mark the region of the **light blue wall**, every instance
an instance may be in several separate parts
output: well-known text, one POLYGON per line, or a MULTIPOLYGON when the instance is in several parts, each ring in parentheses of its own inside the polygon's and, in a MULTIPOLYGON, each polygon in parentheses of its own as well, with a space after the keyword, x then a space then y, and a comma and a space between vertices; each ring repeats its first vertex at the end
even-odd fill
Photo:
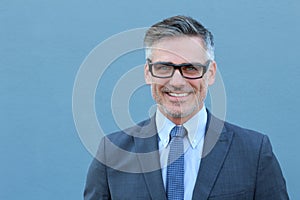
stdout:
MULTIPOLYGON (((0 199, 12 200, 21 199, 42 200, 65 199, 81 199, 87 168, 92 158, 81 142, 77 134, 72 115, 72 92, 76 73, 84 59, 95 46, 112 35, 129 29, 148 26, 164 18, 179 14, 189 15, 204 23, 215 35, 216 51, 216 59, 225 84, 227 97, 227 120, 242 126, 260 131, 269 135, 275 152, 283 169, 291 199, 300 199, 299 189, 300 167, 299 153, 300 127, 299 118, 300 108, 299 104, 300 72, 299 60, 300 44, 299 36, 300 4, 298 0, 270 0, 260 1, 230 0, 226 1, 212 0, 184 1, 177 2, 172 0, 158 1, 103 1, 89 0, 83 1, 1 0, 0 5, 0 171, 0 199)), ((153 103, 147 87, 143 87, 135 94, 135 98, 144 97, 143 101, 136 102, 130 109, 135 120, 142 120, 147 115, 148 109, 145 105, 149 106, 153 103)), ((107 87, 99 86, 96 93, 97 112, 109 112, 111 88, 117 78, 111 80, 107 79, 107 87)), ((135 53, 136 57, 124 64, 123 69, 129 69, 131 61, 141 65, 144 60, 143 53, 135 53)), ((103 123, 108 132, 116 129, 113 119, 109 117, 103 123)))

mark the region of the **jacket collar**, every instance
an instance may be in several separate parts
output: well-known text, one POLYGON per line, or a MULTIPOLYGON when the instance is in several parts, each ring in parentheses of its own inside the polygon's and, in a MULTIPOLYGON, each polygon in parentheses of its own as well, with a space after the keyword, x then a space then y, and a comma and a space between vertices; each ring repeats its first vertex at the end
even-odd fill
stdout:
POLYGON ((148 190, 152 199, 156 199, 167 200, 162 178, 158 148, 158 137, 157 130, 155 122, 155 114, 149 121, 142 126, 140 133, 143 137, 134 137, 135 146, 136 148, 136 152, 144 152, 142 153, 137 153, 138 158, 145 180, 148 190))
POLYGON ((203 150, 201 162, 200 167, 195 185, 192 199, 208 199, 211 192, 214 184, 221 169, 228 152, 233 136, 233 132, 228 132, 224 126, 225 122, 216 118, 208 111, 208 121, 203 150))

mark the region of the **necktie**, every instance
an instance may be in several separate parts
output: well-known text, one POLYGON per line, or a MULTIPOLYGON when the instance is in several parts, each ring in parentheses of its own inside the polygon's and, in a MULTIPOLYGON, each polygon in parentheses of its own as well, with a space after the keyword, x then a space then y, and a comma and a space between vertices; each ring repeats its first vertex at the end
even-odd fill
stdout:
POLYGON ((185 127, 181 126, 175 126, 171 131, 170 135, 171 137, 170 146, 170 150, 168 158, 167 175, 167 196, 168 200, 183 200, 184 198, 184 153, 183 138, 186 133, 185 127))

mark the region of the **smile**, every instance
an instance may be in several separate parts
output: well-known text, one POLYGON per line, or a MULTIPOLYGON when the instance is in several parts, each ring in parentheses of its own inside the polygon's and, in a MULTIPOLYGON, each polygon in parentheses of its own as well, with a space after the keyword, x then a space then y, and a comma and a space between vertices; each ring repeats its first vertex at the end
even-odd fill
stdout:
POLYGON ((170 96, 177 97, 183 97, 188 96, 189 93, 166 93, 170 96))

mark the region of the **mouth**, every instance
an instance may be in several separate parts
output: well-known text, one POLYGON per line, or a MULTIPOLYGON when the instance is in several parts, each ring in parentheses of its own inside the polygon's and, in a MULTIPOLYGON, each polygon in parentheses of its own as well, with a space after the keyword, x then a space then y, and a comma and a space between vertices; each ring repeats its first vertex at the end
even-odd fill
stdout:
POLYGON ((189 93, 180 93, 166 92, 169 96, 174 97, 185 97, 189 95, 189 93))
POLYGON ((165 87, 161 89, 161 91, 169 101, 176 103, 180 102, 182 103, 187 101, 193 93, 195 91, 188 89, 183 89, 176 88, 172 89, 165 87))
POLYGON ((170 100, 168 101, 175 102, 173 103, 178 102, 176 103, 180 102, 182 103, 187 101, 191 93, 189 92, 171 92, 167 91, 169 92, 165 92, 166 97, 170 100))

